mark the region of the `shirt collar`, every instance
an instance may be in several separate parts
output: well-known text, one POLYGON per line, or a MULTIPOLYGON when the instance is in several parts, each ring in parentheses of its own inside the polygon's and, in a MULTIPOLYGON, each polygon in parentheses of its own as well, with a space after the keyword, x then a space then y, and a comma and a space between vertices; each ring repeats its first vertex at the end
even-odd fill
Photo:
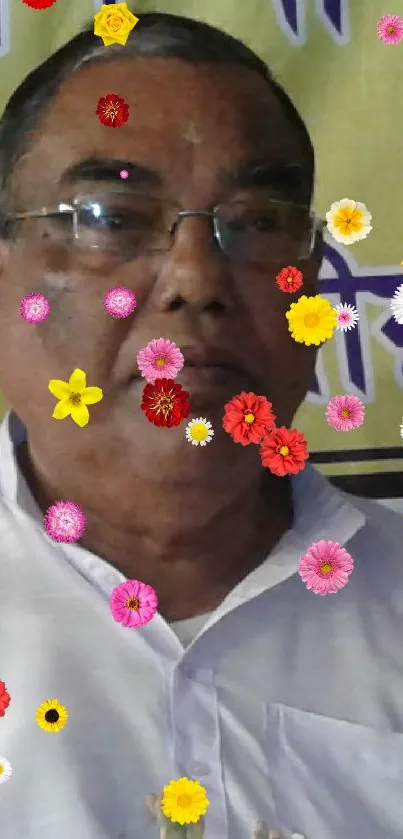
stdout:
MULTIPOLYGON (((365 515, 354 505, 353 500, 332 485, 308 464, 303 471, 291 478, 294 513, 293 527, 285 533, 267 559, 238 584, 211 615, 206 628, 240 604, 283 582, 297 572, 299 559, 304 555, 311 544, 322 539, 337 542, 344 547, 365 523, 365 515)), ((37 521, 43 522, 43 515, 36 504, 17 463, 16 449, 26 438, 26 428, 14 413, 10 412, 6 416, 0 428, 0 494, 16 504, 37 521)), ((69 546, 76 555, 78 550, 83 558, 105 561, 76 546, 69 546)))

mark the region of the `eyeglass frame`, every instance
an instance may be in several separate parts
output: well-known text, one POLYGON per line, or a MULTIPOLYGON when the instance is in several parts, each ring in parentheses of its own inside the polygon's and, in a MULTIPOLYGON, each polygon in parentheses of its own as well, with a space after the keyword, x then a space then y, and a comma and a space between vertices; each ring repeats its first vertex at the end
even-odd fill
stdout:
MULTIPOLYGON (((6 216, 5 222, 22 221, 31 219, 50 218, 54 216, 71 214, 73 218, 73 237, 76 241, 80 239, 77 230, 77 216, 78 210, 75 205, 84 198, 91 198, 89 194, 83 193, 68 202, 61 201, 54 210, 46 207, 39 209, 22 213, 10 214, 6 216)), ((213 218, 213 235, 219 246, 222 253, 227 256, 222 243, 222 238, 218 226, 218 211, 222 204, 217 204, 211 211, 200 209, 185 208, 178 210, 175 220, 169 233, 171 240, 169 248, 163 249, 150 249, 147 253, 168 253, 174 244, 178 221, 184 218, 201 216, 213 218)), ((303 257, 298 257, 298 261, 304 261, 310 258, 313 252, 317 235, 326 225, 326 221, 312 213, 310 209, 304 205, 278 199, 268 198, 268 203, 281 204, 306 210, 312 222, 311 240, 309 246, 309 253, 303 257)), ((100 250, 102 246, 94 245, 88 245, 86 249, 93 250, 100 250)), ((168 201, 172 206, 176 206, 175 202, 168 201)))

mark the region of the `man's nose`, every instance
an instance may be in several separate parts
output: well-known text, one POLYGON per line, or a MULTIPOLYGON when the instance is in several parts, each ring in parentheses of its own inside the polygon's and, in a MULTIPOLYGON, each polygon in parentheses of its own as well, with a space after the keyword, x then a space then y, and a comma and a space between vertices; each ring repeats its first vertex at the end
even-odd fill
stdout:
POLYGON ((171 311, 188 306, 212 314, 219 315, 232 308, 234 303, 228 260, 214 237, 213 218, 204 216, 182 217, 176 229, 174 242, 160 273, 158 284, 161 308, 165 311, 171 311))

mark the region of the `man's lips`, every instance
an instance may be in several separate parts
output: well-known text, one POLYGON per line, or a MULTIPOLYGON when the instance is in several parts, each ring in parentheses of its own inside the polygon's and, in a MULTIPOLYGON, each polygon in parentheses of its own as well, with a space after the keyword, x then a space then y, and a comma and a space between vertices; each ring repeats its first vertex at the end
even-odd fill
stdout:
MULTIPOLYGON (((239 379, 246 376, 229 353, 208 351, 204 348, 192 346, 180 346, 185 361, 184 366, 179 372, 175 378, 179 383, 192 385, 208 384, 212 385, 217 384, 225 384, 231 382, 235 379, 239 379)), ((130 382, 138 380, 144 381, 144 377, 142 377, 140 371, 137 367, 130 377, 130 382)), ((165 377, 163 369, 161 367, 160 379, 165 377)))
MULTIPOLYGON (((220 365, 192 365, 190 364, 183 367, 175 378, 175 381, 183 385, 187 385, 191 387, 203 385, 220 385, 224 386, 234 381, 234 379, 240 379, 244 376, 240 371, 228 366, 220 365)), ((140 382, 145 385, 146 381, 138 370, 130 379, 130 384, 140 382)), ((161 378, 165 376, 162 371, 161 378)))

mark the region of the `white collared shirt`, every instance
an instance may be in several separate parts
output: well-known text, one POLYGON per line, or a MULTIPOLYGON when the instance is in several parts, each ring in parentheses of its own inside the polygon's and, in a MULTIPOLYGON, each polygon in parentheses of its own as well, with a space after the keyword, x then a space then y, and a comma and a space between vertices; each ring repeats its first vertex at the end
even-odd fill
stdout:
POLYGON ((42 518, 16 465, 15 446, 24 430, 9 416, 0 433, 0 675, 11 695, 11 703, 0 723, 0 754, 11 762, 14 775, 0 787, 0 835, 9 839, 157 839, 158 831, 145 806, 145 797, 183 774, 201 781, 211 802, 206 816, 205 839, 251 839, 257 821, 286 834, 297 833, 312 839, 401 839, 403 833, 403 523, 397 514, 371 501, 346 497, 309 466, 292 481, 296 522, 262 564, 247 576, 208 618, 194 641, 184 649, 175 633, 158 613, 143 629, 127 629, 113 621, 109 606, 110 591, 125 578, 106 562, 76 545, 64 546, 51 540, 43 531, 42 518), (297 572, 298 561, 312 543, 324 538, 338 542, 350 552, 356 565, 345 589, 323 598, 306 590, 297 572), (35 709, 47 698, 56 698, 69 709, 68 725, 58 734, 45 733, 35 722, 35 709))

